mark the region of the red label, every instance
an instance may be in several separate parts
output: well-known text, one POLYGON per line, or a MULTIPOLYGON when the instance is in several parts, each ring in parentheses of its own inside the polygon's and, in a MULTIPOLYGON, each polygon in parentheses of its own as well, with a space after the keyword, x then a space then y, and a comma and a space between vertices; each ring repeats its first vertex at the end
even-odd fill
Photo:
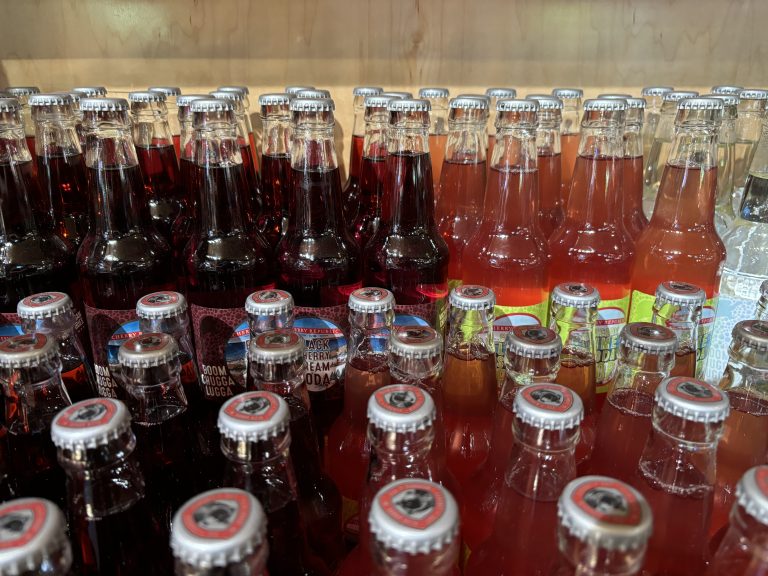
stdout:
POLYGON ((387 515, 401 525, 414 529, 423 530, 431 526, 442 517, 446 509, 446 502, 444 494, 434 485, 421 481, 415 480, 411 482, 405 482, 391 488, 379 496, 379 502, 382 509, 387 515))
POLYGON ((540 385, 532 385, 524 387, 521 393, 526 400, 531 404, 541 409, 554 412, 565 412, 573 406, 574 399, 573 395, 567 388, 561 387, 555 387, 544 384, 540 385))
POLYGON ((99 396, 115 398, 118 384, 113 375, 112 370, 118 366, 118 350, 123 341, 141 334, 135 309, 125 310, 107 310, 90 307, 87 303, 85 307, 86 317, 92 347, 96 380, 99 396))
POLYGON ((116 405, 109 399, 98 398, 80 402, 68 408, 55 419, 58 426, 69 428, 90 428, 105 425, 112 419, 117 411, 116 405))
POLYGON ((685 377, 674 377, 667 384, 667 389, 671 395, 690 401, 705 403, 714 403, 722 401, 724 397, 719 390, 706 382, 685 377))
POLYGON ((424 405, 425 399, 423 391, 416 387, 408 385, 387 386, 386 388, 375 392, 376 401, 380 406, 388 411, 400 414, 409 414, 415 412, 424 405))
POLYGON ((235 419, 256 422, 264 422, 270 420, 279 408, 279 403, 275 395, 266 391, 258 391, 239 395, 236 399, 231 400, 226 406, 224 410, 226 414, 235 419))
POLYGON ((44 525, 47 515, 45 503, 34 501, 30 502, 14 503, 12 502, 0 508, 0 549, 4 550, 23 547, 38 535, 44 525))
POLYGON ((187 505, 182 513, 182 523, 189 533, 198 538, 213 540, 225 540, 233 537, 240 531, 246 522, 251 511, 251 504, 246 495, 235 492, 218 491, 199 498, 187 505))
POLYGON ((629 526, 636 525, 642 520, 642 509, 635 495, 626 485, 616 481, 597 480, 582 484, 572 493, 572 500, 579 508, 590 516, 600 521, 616 525, 624 525, 629 526))

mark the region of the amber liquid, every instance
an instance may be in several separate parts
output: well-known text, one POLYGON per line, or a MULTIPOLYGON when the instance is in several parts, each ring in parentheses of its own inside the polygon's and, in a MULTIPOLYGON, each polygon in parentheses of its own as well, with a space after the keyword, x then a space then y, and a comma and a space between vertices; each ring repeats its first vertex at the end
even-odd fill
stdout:
POLYGON ((643 157, 626 157, 623 161, 623 182, 621 200, 623 224, 634 241, 638 240, 642 232, 648 225, 648 221, 644 213, 642 204, 643 196, 643 157))
POLYGON ((60 154, 58 150, 37 158, 37 172, 41 187, 48 192, 52 203, 58 229, 62 237, 71 242, 76 249, 79 245, 87 232, 89 224, 88 205, 88 193, 85 166, 82 154, 60 154))
POLYGON ((576 448, 576 460, 580 472, 592 455, 595 437, 596 427, 596 365, 593 359, 584 357, 570 353, 566 350, 562 353, 560 370, 557 377, 557 382, 578 394, 584 404, 584 418, 580 424, 581 432, 576 448))
POLYGON ((435 200, 439 200, 439 191, 441 179, 441 175, 445 156, 447 140, 448 134, 429 134, 429 149, 431 160, 435 200))
POLYGON ((676 350, 675 363, 673 368, 670 373, 670 377, 680 376, 695 377, 696 369, 696 351, 686 347, 687 348, 676 350))
POLYGON ((172 244, 172 225, 181 212, 184 200, 184 196, 176 153, 172 145, 161 145, 159 146, 136 146, 139 163, 142 172, 146 199, 148 201, 152 220, 158 231, 168 243, 172 244))
POLYGON ((364 135, 353 135, 351 143, 350 161, 348 178, 342 190, 342 198, 344 199, 343 210, 344 221, 350 226, 357 218, 362 207, 360 195, 361 191, 361 178, 364 140, 364 135))
POLYGON ((561 189, 563 206, 567 207, 568 200, 570 195, 570 190, 577 157, 580 140, 580 134, 575 133, 571 134, 561 134, 561 144, 562 174, 561 189))
POLYGON ((265 206, 259 219, 259 230, 272 248, 276 246, 283 231, 283 225, 288 216, 288 209, 287 205, 289 197, 291 168, 290 159, 287 155, 278 156, 268 155, 262 155, 262 196, 265 206))
POLYGON ((549 238, 562 223, 565 217, 561 192, 562 180, 562 160, 560 154, 538 155, 538 179, 539 207, 538 216, 540 227, 545 236, 549 238))
POLYGON ((362 162, 360 192, 359 200, 361 205, 351 226, 351 233, 361 250, 365 247, 370 239, 377 231, 381 222, 382 198, 385 189, 387 172, 385 157, 375 158, 365 157, 362 162))

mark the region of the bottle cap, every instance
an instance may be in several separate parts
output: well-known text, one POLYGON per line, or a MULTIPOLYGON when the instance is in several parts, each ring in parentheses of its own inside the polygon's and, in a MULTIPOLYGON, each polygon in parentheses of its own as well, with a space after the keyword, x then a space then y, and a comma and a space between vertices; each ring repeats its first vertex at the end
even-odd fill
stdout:
POLYGON ((476 99, 480 99, 484 101, 490 105, 491 97, 484 94, 476 93, 461 93, 455 97, 455 99, 468 98, 476 99))
POLYGON ((34 86, 21 86, 17 87, 7 87, 4 91, 11 94, 15 97, 26 96, 30 96, 41 92, 39 88, 34 86))
POLYGON ((582 421, 584 414, 583 404, 579 396, 566 387, 553 383, 527 385, 519 390, 515 397, 513 405, 513 411, 520 420, 533 427, 548 430, 564 430, 576 427, 582 421))
POLYGON ((364 101, 365 108, 374 109, 382 109, 386 110, 390 101, 392 100, 399 99, 398 97, 380 94, 380 95, 371 96, 367 96, 364 101))
MULTIPOLYGON (((148 91, 153 92, 163 93, 166 97, 171 96, 181 96, 181 90, 179 87, 167 86, 153 86, 148 88, 148 91)), ((221 90, 221 88, 218 89, 221 90)))
POLYGON ((758 89, 743 89, 738 93, 739 99, 762 100, 768 100, 768 90, 758 89))
POLYGON ((313 90, 315 86, 303 85, 302 86, 296 85, 290 85, 285 87, 285 93, 295 97, 297 93, 306 90, 313 90))
POLYGON ((449 300, 451 307, 457 308, 463 310, 488 310, 494 308, 496 301, 494 292, 489 288, 483 286, 467 284, 463 284, 451 290, 449 300))
POLYGON ((703 423, 716 423, 725 420, 729 413, 729 401, 726 393, 703 381, 685 377, 672 377, 664 380, 657 388, 655 395, 656 406, 666 412, 689 421, 703 423))
POLYGON ((59 448, 74 451, 81 451, 102 446, 119 437, 130 429, 130 414, 125 404, 119 400, 108 398, 91 398, 76 403, 60 411, 54 418, 51 425, 51 437, 55 446, 59 448))
POLYGON ((401 98, 392 100, 388 104, 388 111, 393 112, 427 112, 431 111, 431 105, 428 100, 424 99, 401 98))
POLYGON ((372 96, 381 94, 384 91, 382 87, 366 86, 358 86, 353 89, 353 96, 372 96))
POLYGON ((556 88, 552 90, 552 95, 558 98, 563 99, 582 99, 584 94, 582 89, 574 88, 556 88))
POLYGON ((584 111, 623 111, 627 109, 627 105, 624 99, 598 98, 596 99, 590 99, 585 101, 583 105, 584 111))
POLYGON ((674 352, 678 347, 678 341, 674 332, 670 329, 664 326, 643 322, 635 322, 625 325, 621 332, 620 337, 623 344, 628 347, 638 351, 645 352, 657 355, 674 352))
POLYGON ((465 95, 461 95, 461 96, 453 98, 449 101, 449 109, 485 110, 489 109, 489 101, 486 97, 465 95))
POLYGON ((246 95, 246 96, 250 94, 249 87, 242 85, 229 85, 225 86, 219 86, 216 91, 229 92, 237 92, 246 95))
POLYGON ((381 96, 389 96, 401 99, 412 99, 414 95, 410 92, 400 91, 386 91, 381 94, 381 96))
POLYGON ((732 338, 740 344, 751 347, 758 351, 763 351, 768 350, 768 322, 756 320, 747 320, 736 323, 732 331, 732 338))
POLYGON ((296 94, 296 98, 309 99, 331 99, 331 95, 330 91, 323 89, 309 89, 307 90, 301 90, 296 94))
POLYGON ((694 98, 687 98, 679 101, 678 106, 678 110, 722 110, 724 106, 721 99, 714 97, 710 98, 702 97, 696 97, 694 98))
POLYGON ((721 100, 725 108, 732 107, 737 107, 740 101, 738 95, 728 94, 717 94, 711 93, 702 95, 702 97, 709 98, 717 98, 721 100))
POLYGON ((500 99, 503 98, 517 98, 517 90, 513 88, 492 87, 487 89, 486 89, 485 93, 487 97, 500 99))
POLYGON ((11 576, 26 574, 48 574, 59 573, 56 568, 67 570, 72 561, 70 546, 66 534, 66 522, 60 509, 50 501, 40 498, 22 498, 7 501, 0 506, 0 574, 11 576), (67 550, 66 559, 58 557, 62 549, 67 550))
POLYGON ((499 112, 536 112, 542 107, 537 100, 530 97, 526 99, 501 99, 496 101, 496 110, 499 112))
POLYGON ((42 106, 61 106, 74 104, 74 98, 68 93, 61 92, 57 93, 35 94, 29 97, 28 103, 31 107, 42 106))
POLYGON ((245 304, 245 309, 247 314, 255 316, 272 316, 289 313, 294 307, 294 301, 292 295, 286 291, 275 289, 267 289, 254 292, 247 297, 245 304))
POLYGON ((82 98, 87 98, 102 97, 107 95, 107 89, 103 86, 86 86, 82 87, 75 87, 70 91, 80 94, 82 98))
POLYGON ((647 104, 645 98, 638 98, 627 95, 611 94, 601 94, 599 98, 615 99, 622 100, 625 102, 628 110, 644 110, 647 104))
POLYGON ((419 90, 419 98, 425 99, 434 98, 447 98, 450 96, 450 92, 448 88, 434 87, 426 87, 419 90))
POLYGON ((387 289, 375 287, 363 287, 352 292, 349 298, 348 305, 349 309, 356 312, 371 313, 379 313, 394 310, 395 305, 395 301, 393 293, 387 289))
POLYGON ((120 112, 129 110, 129 106, 127 100, 120 98, 94 97, 89 97, 80 99, 80 107, 81 111, 98 112, 120 112))
POLYGON ((246 98, 246 94, 240 91, 235 91, 218 90, 209 92, 209 96, 216 99, 226 100, 234 102, 244 102, 246 98))
POLYGON ((73 308, 72 300, 66 293, 53 291, 35 294, 28 296, 20 301, 17 306, 17 314, 24 319, 40 319, 49 318, 71 312, 73 308))
POLYGON ((253 391, 243 393, 235 396, 226 401, 219 410, 218 421, 218 429, 223 436, 231 440, 251 442, 265 441, 281 434, 287 429, 290 422, 290 413, 287 403, 279 395, 266 391, 253 391))
POLYGON ((50 337, 43 333, 34 333, 14 336, 0 342, 0 367, 13 369, 18 368, 32 367, 58 356, 57 348, 54 342, 50 337))
POLYGON ((259 95, 258 100, 259 106, 289 106, 292 97, 289 93, 267 93, 259 95))
POLYGON ((310 98, 296 97, 290 101, 290 110, 293 112, 327 112, 332 111, 336 108, 333 100, 329 98, 310 98))
POLYGON ((711 92, 715 95, 733 95, 738 96, 741 91, 745 88, 741 86, 729 85, 717 85, 712 87, 711 92))
POLYGON ((545 95, 530 95, 526 98, 537 102, 540 110, 563 110, 563 102, 558 98, 553 96, 545 95))
POLYGON ((541 326, 516 326, 507 335, 505 341, 505 348, 507 357, 514 355, 526 358, 539 359, 555 358, 559 356, 562 350, 562 342, 559 336, 551 329, 541 326))
POLYGON ((68 94, 72 99, 73 103, 76 104, 79 108, 79 103, 81 99, 81 94, 74 92, 62 92, 68 94))
POLYGON ((367 415, 370 424, 379 429, 396 433, 415 432, 431 426, 436 416, 436 409, 434 401, 430 394, 415 386, 403 384, 397 384, 383 387, 372 393, 368 400, 367 415))
POLYGON ((623 99, 632 98, 632 94, 622 93, 600 93, 602 94, 598 94, 597 98, 604 98, 623 99))
POLYGON ((120 345, 118 352, 118 361, 121 366, 133 368, 147 368, 161 366, 173 361, 178 355, 179 349, 177 342, 172 336, 164 333, 146 333, 129 339, 120 345))
POLYGON ((391 354, 403 357, 417 359, 425 359, 442 355, 443 345, 443 341, 440 334, 430 327, 413 325, 411 326, 399 326, 393 327, 390 335, 389 348, 391 354))
POLYGON ((178 96, 176 100, 177 107, 183 107, 190 106, 193 101, 205 99, 209 99, 211 97, 209 95, 199 94, 184 94, 178 96))
POLYGON ((768 466, 764 465, 760 465, 749 469, 741 478, 736 487, 736 498, 739 505, 746 510, 746 512, 761 524, 768 525, 768 466))
POLYGON ((6 113, 10 113, 17 112, 21 109, 21 105, 19 101, 15 98, 8 97, 10 98, 0 98, 0 112, 6 113))
POLYGON ((197 99, 192 101, 189 106, 192 113, 224 112, 230 112, 234 111, 234 106, 232 102, 227 100, 213 98, 209 96, 203 99, 197 99))
POLYGON ((256 498, 246 491, 235 488, 223 488, 202 493, 186 502, 176 513, 172 522, 171 547, 175 557, 186 564, 202 568, 225 567, 229 564, 235 563, 254 553, 266 540, 267 519, 262 506, 256 498))
POLYGON ((704 290, 695 285, 685 282, 671 281, 667 281, 660 284, 657 288, 655 295, 658 304, 665 304, 663 303, 689 307, 703 306, 706 301, 706 295, 704 290))
POLYGON ((268 331, 260 334, 254 338, 251 338, 249 346, 249 354, 250 360, 264 363, 268 362, 275 363, 286 363, 294 361, 303 357, 305 350, 305 343, 302 337, 292 330, 281 330, 268 331))
POLYGON ((551 296, 552 302, 564 306, 579 308, 590 308, 599 305, 601 299, 598 291, 594 287, 583 283, 570 282, 557 285, 553 290, 551 296))
POLYGON ((674 91, 674 88, 670 86, 651 86, 642 88, 641 93, 642 96, 662 96, 667 93, 674 91))
POLYGON ((443 549, 458 537, 459 523, 459 513, 457 504, 453 496, 443 487, 430 481, 418 479, 401 479, 388 484, 379 491, 374 498, 369 516, 370 530, 374 538, 384 547, 411 555, 426 554, 443 549))
POLYGON ((584 476, 572 481, 565 487, 558 501, 558 515, 562 527, 574 537, 602 549, 626 551, 639 548, 645 545, 652 534, 653 522, 652 511, 644 497, 635 489, 629 485, 614 479, 602 476, 584 476))
POLYGON ((187 302, 184 296, 180 293, 172 291, 160 291, 148 294, 139 299, 136 305, 136 313, 139 318, 152 319, 173 318, 184 314, 187 310, 187 302))
POLYGON ((133 91, 128 93, 128 100, 131 102, 143 103, 158 102, 166 102, 167 98, 166 94, 162 92, 144 91, 133 91))
POLYGON ((698 96, 698 92, 694 91, 674 90, 669 92, 664 93, 662 97, 663 102, 678 102, 681 100, 688 98, 694 98, 698 96))

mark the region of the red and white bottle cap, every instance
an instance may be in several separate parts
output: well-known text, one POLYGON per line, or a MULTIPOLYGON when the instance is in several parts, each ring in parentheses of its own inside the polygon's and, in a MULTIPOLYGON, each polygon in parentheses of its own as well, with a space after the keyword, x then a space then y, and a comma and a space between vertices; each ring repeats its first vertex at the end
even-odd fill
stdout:
POLYGON ((418 387, 404 384, 396 384, 383 387, 372 393, 368 401, 367 414, 369 423, 379 429, 396 433, 413 432, 425 429, 431 426, 436 416, 435 404, 430 394, 418 387))
POLYGON ((219 430, 224 437, 237 441, 255 442, 268 440, 285 432, 290 422, 290 413, 287 403, 279 395, 266 391, 253 391, 237 395, 227 401, 219 410, 218 423, 219 430))
POLYGON ((11 576, 26 574, 60 574, 69 573, 72 561, 72 555, 70 545, 66 535, 66 524, 62 512, 50 501, 39 498, 23 498, 8 501, 0 505, 0 574, 11 576))
POLYGON ((693 378, 683 377, 672 377, 664 380, 657 388, 655 395, 655 403, 658 408, 668 413, 686 420, 703 423, 715 423, 724 421, 729 414, 730 406, 727 394, 708 383, 693 378))
POLYGON ((105 445, 130 430, 131 416, 125 404, 119 400, 108 398, 93 398, 78 402, 62 410, 54 417, 51 427, 51 437, 54 444, 57 448, 75 451, 90 449, 105 445))
POLYGON ((582 420, 584 415, 583 404, 579 396, 569 389, 561 385, 553 383, 543 383, 526 386, 519 390, 515 397, 513 405, 513 411, 518 418, 526 424, 536 428, 548 430, 565 430, 578 426, 582 420))

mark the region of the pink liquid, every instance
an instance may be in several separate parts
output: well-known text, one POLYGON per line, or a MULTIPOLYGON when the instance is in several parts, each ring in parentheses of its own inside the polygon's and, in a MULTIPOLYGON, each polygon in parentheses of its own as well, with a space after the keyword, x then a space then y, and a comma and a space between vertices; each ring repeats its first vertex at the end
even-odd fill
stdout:
POLYGON ((572 179, 577 157, 580 140, 580 134, 575 133, 571 134, 561 134, 562 181, 561 188, 563 206, 566 207, 569 198, 572 179))
POLYGON ((447 139, 447 134, 429 134, 429 148, 431 159, 435 196, 435 200, 438 200, 442 169, 445 156, 447 139))
POLYGON ((643 211, 642 203, 643 193, 643 156, 637 157, 625 158, 623 162, 622 216, 625 227, 634 240, 638 240, 642 232, 648 225, 648 221, 643 211))
POLYGON ((561 169, 562 162, 560 153, 552 155, 539 155, 538 160, 539 224, 545 236, 549 238, 562 223, 565 216, 561 194, 561 186, 562 182, 561 169))

